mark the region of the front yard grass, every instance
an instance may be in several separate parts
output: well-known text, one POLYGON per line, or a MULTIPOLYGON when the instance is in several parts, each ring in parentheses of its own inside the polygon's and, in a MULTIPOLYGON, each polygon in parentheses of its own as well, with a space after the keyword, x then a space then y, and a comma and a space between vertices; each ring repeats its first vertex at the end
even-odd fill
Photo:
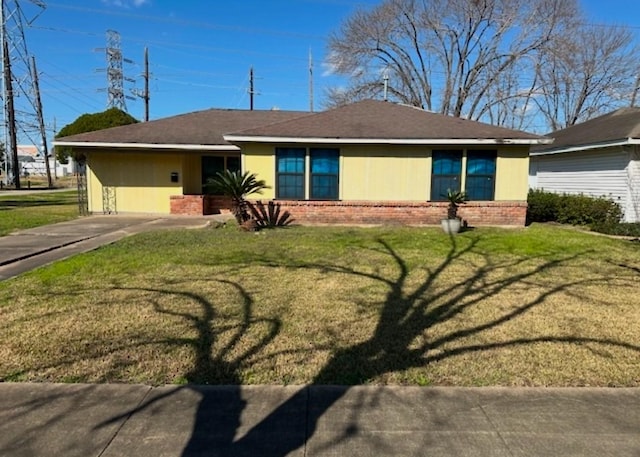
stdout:
POLYGON ((71 189, 70 191, 37 193, 21 195, 0 195, 0 237, 17 230, 25 229, 60 222, 77 218, 79 213, 77 195, 77 191, 71 189))
POLYGON ((166 383, 253 384, 380 384, 480 386, 640 386, 640 297, 640 247, 636 242, 611 239, 556 227, 535 225, 524 229, 481 228, 450 238, 436 228, 396 228, 294 227, 251 234, 229 228, 145 233, 0 283, 0 378, 7 381, 166 383))

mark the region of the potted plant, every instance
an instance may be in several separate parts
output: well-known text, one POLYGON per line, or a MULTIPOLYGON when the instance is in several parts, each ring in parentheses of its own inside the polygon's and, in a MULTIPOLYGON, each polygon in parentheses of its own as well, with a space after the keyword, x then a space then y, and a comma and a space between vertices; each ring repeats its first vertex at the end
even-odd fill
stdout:
POLYGON ((467 202, 468 199, 466 193, 462 191, 448 189, 445 196, 447 201, 449 202, 447 209, 447 219, 442 219, 441 223, 443 230, 448 234, 454 234, 459 232, 462 224, 461 219, 457 216, 458 207, 467 202))

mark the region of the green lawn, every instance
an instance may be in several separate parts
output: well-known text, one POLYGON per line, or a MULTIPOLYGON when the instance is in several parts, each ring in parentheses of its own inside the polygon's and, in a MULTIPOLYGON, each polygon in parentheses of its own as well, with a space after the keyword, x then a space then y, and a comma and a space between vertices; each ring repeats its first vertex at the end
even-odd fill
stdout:
POLYGON ((640 386, 640 297, 640 246, 633 241, 616 240, 553 226, 534 225, 525 229, 478 229, 450 238, 436 228, 400 228, 294 227, 252 234, 228 228, 146 233, 0 283, 0 377, 6 381, 253 384, 349 384, 557 386, 640 386))
POLYGON ((0 237, 17 230, 25 229, 73 219, 78 217, 78 208, 77 191, 72 190, 63 192, 47 193, 39 193, 20 195, 3 195, 0 191, 0 237))

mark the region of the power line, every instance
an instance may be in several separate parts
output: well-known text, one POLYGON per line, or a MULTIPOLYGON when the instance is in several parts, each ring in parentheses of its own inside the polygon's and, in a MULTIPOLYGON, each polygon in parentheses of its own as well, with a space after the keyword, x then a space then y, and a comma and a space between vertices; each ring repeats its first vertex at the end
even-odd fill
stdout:
POLYGON ((69 5, 50 3, 50 7, 102 15, 109 15, 129 18, 139 20, 173 24, 185 26, 234 32, 256 34, 261 34, 299 38, 325 40, 326 37, 318 35, 289 32, 278 29, 261 29, 249 27, 234 26, 182 19, 175 17, 165 17, 139 14, 120 11, 109 10, 69 5))
MULTIPOLYGON (((226 53, 236 55, 243 55, 264 57, 268 57, 276 59, 283 59, 301 61, 306 62, 307 58, 279 54, 265 53, 257 51, 243 49, 206 46, 198 44, 181 43, 175 42, 153 40, 149 40, 144 38, 127 36, 121 40, 127 42, 153 46, 158 49, 162 49, 181 54, 187 57, 192 57, 200 59, 226 61, 225 59, 215 57, 205 54, 191 54, 180 52, 180 49, 191 49, 201 51, 226 53)), ((46 31, 73 34, 78 34, 95 37, 101 36, 95 32, 91 32, 53 27, 32 26, 31 28, 46 31)))

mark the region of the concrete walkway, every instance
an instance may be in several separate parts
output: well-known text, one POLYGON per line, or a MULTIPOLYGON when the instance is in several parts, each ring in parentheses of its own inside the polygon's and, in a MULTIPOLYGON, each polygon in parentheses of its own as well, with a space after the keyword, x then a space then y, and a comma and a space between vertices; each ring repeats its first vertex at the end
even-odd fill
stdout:
POLYGON ((99 457, 224 456, 299 457, 334 456, 463 456, 640 457, 640 389, 580 389, 364 387, 286 386, 152 387, 137 385, 20 384, 0 383, 0 455, 10 457, 66 456, 99 457))
POLYGON ((108 216, 89 216, 61 223, 48 225, 26 230, 21 230, 0 238, 0 280, 4 280, 33 269, 76 254, 89 251, 118 240, 132 234, 153 230, 185 228, 201 228, 229 216, 208 216, 204 217, 138 216, 106 215, 108 216))

